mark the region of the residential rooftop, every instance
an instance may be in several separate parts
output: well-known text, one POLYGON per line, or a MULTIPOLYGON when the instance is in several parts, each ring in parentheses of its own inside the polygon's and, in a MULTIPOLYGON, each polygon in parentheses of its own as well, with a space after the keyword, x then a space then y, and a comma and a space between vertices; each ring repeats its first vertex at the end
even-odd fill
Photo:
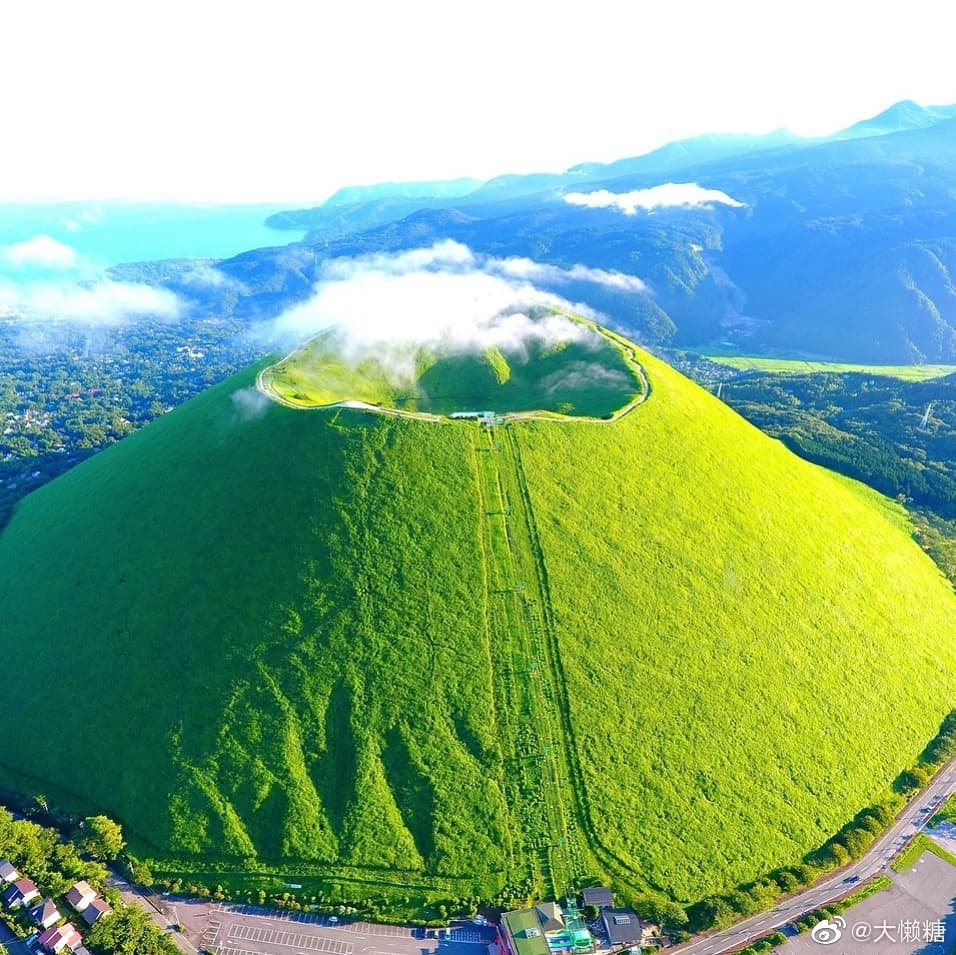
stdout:
POLYGON ((643 930, 641 920, 633 910, 627 909, 604 908, 601 912, 601 918, 607 931, 609 940, 612 946, 637 942, 641 940, 643 930))
POLYGON ((539 905, 531 908, 522 909, 507 913, 503 917, 502 921, 510 937, 516 955, 551 955, 544 933, 542 922, 542 914, 539 905))
POLYGON ((583 889, 582 896, 584 905, 593 905, 600 908, 613 906, 613 895, 610 888, 602 886, 596 886, 583 889))

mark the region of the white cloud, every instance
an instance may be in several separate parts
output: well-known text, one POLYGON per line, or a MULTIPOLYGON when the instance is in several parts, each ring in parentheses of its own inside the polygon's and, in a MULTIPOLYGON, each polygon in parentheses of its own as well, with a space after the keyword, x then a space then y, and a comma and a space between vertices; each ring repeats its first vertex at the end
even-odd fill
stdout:
POLYGON ((269 399, 255 387, 251 386, 234 392, 231 397, 238 421, 244 422, 257 419, 263 416, 272 405, 269 399))
POLYGON ((397 275, 419 271, 436 270, 451 272, 474 269, 477 263, 476 255, 466 246, 448 238, 429 247, 408 250, 396 253, 376 253, 354 258, 344 257, 330 260, 323 265, 323 276, 328 279, 345 280, 355 275, 376 272, 397 275))
MULTIPOLYGON (((183 303, 172 291, 141 283, 118 281, 109 278, 98 264, 78 253, 76 249, 48 235, 40 234, 23 241, 0 248, 0 261, 7 264, 4 277, 0 279, 0 310, 10 316, 27 319, 32 323, 78 323, 109 326, 126 324, 146 317, 172 321, 180 315, 183 303)), ((77 216, 77 222, 94 222, 94 213, 83 209, 77 216)), ((208 283, 216 281, 216 274, 203 273, 200 277, 208 283)))
POLYGON ((574 362, 561 370, 544 378, 541 383, 542 388, 549 394, 554 394, 561 390, 582 390, 586 388, 613 386, 623 388, 633 387, 633 379, 625 371, 608 368, 599 364, 590 364, 583 362, 574 362))
POLYGON ((121 325, 147 317, 172 320, 180 316, 181 302, 174 293, 142 284, 103 280, 90 284, 82 285, 71 283, 39 283, 23 286, 8 284, 0 285, 0 305, 4 306, 12 313, 30 317, 31 319, 104 325, 121 325))
POLYGON ((246 286, 242 282, 228 275, 212 265, 202 262, 198 262, 193 266, 178 276, 179 281, 185 285, 209 288, 232 289, 239 291, 246 291, 246 286))
POLYGON ((652 211, 659 208, 680 207, 709 207, 716 203, 736 207, 745 205, 719 190, 705 188, 695 183, 667 183, 649 188, 622 193, 613 193, 604 189, 589 193, 566 193, 563 198, 569 204, 593 208, 616 208, 627 215, 634 215, 638 209, 652 211))
POLYGON ((23 241, 2 248, 2 257, 12 265, 23 267, 37 266, 46 268, 69 269, 77 268, 79 261, 78 253, 70 246, 44 234, 40 234, 23 241))
POLYGON ((572 282, 591 282, 629 292, 646 292, 644 283, 634 276, 576 265, 567 270, 520 257, 501 259, 475 253, 466 246, 447 239, 430 247, 396 253, 337 259, 326 263, 310 299, 285 311, 268 326, 268 340, 292 346, 326 328, 341 328, 346 347, 364 350, 381 343, 430 342, 466 349, 495 346, 518 350, 533 338, 548 343, 584 337, 580 326, 558 315, 534 321, 526 313, 536 306, 559 306, 594 315, 586 306, 570 303, 553 291, 572 282))
POLYGON ((84 209, 74 216, 61 216, 59 220, 60 224, 69 232, 74 233, 82 230, 87 226, 98 224, 102 214, 99 209, 84 209))
POLYGON ((620 272, 588 267, 576 263, 568 269, 541 263, 522 257, 514 257, 502 260, 488 259, 484 265, 487 270, 547 285, 562 285, 572 281, 591 283, 626 292, 643 293, 648 291, 646 284, 638 277, 620 272))
POLYGON ((505 343, 505 339, 519 339, 527 328, 515 316, 536 305, 567 304, 554 295, 537 289, 528 283, 510 282, 503 278, 474 270, 454 273, 419 270, 402 274, 374 268, 363 271, 353 271, 349 278, 319 281, 311 299, 285 312, 274 322, 274 331, 280 339, 296 342, 329 326, 340 327, 354 344, 369 345, 382 342, 422 342, 443 341, 464 347, 505 343), (491 331, 491 321, 504 313, 510 313, 508 319, 500 319, 491 331))

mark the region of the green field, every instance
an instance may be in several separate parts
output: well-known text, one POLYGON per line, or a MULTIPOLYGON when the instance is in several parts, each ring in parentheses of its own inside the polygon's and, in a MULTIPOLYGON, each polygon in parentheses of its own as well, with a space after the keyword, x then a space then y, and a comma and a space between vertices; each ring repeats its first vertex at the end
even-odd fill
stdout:
POLYGON ((892 863, 891 867, 894 871, 901 872, 914 865, 921 855, 925 852, 930 852, 952 865, 956 867, 956 857, 950 853, 931 838, 923 833, 919 833, 912 840, 907 847, 892 863))
POLYGON ((932 825, 937 825, 942 822, 948 822, 952 823, 956 822, 956 795, 946 800, 944 804, 934 815, 932 821, 932 825))
POLYGON ((795 359, 782 359, 752 356, 728 356, 709 354, 704 356, 711 361, 744 371, 759 371, 771 373, 792 373, 796 374, 819 373, 859 373, 888 376, 910 381, 921 381, 950 375, 956 373, 956 365, 931 364, 903 365, 857 364, 795 359))
POLYGON ((74 811, 107 813, 120 819, 133 849, 158 871, 247 887, 302 882, 314 894, 409 914, 429 900, 554 895, 589 878, 607 879, 623 892, 660 891, 685 904, 798 859, 827 839, 912 763, 952 705, 956 682, 956 595, 911 538, 903 511, 797 458, 665 365, 638 352, 651 386, 647 400, 613 423, 581 419, 525 420, 485 429, 470 421, 424 421, 345 408, 298 410, 258 399, 255 368, 203 394, 25 499, 0 537, 0 631, 8 649, 4 689, 9 731, 0 742, 0 763, 11 783, 74 811))
POLYGON ((259 387, 283 403, 296 408, 324 407, 350 401, 415 413, 449 415, 455 413, 491 410, 500 413, 539 411, 572 416, 608 418, 641 393, 641 383, 619 339, 584 322, 553 314, 541 317, 553 325, 549 335, 475 350, 452 344, 355 346, 335 329, 325 331, 261 373, 259 387))

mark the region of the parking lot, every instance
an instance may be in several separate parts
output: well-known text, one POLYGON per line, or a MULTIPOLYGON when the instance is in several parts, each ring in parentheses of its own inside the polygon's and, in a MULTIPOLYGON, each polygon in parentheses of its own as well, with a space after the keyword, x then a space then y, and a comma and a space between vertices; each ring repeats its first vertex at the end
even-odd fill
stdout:
POLYGON ((285 912, 253 906, 223 903, 204 906, 205 912, 191 905, 176 906, 179 920, 185 924, 198 949, 210 949, 228 955, 370 955, 485 955, 484 947, 493 940, 493 931, 465 923, 441 930, 428 930, 360 922, 341 922, 337 919, 305 912, 285 912))
POLYGON ((867 899, 843 913, 844 924, 837 924, 840 934, 836 943, 815 940, 810 932, 797 936, 778 949, 781 955, 817 955, 828 950, 844 955, 944 955, 951 951, 956 934, 956 869, 931 853, 923 853, 911 868, 899 873, 892 873, 893 886, 867 899))

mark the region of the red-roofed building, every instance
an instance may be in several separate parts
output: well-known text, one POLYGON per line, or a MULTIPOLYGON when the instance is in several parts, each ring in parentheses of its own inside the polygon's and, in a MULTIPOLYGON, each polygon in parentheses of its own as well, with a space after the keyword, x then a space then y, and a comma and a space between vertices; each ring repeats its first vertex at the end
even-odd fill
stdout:
POLYGON ((112 913, 112 908, 103 898, 96 898, 83 910, 82 915, 88 925, 92 925, 101 917, 112 913))
POLYGON ((66 948, 77 948, 82 942, 82 936, 70 922, 60 926, 49 929, 41 935, 37 941, 38 945, 52 955, 58 955, 66 948))
POLYGON ((16 908, 31 901, 40 895, 39 891, 33 882, 29 879, 24 878, 19 880, 12 885, 4 892, 3 897, 4 901, 9 908, 16 908))

